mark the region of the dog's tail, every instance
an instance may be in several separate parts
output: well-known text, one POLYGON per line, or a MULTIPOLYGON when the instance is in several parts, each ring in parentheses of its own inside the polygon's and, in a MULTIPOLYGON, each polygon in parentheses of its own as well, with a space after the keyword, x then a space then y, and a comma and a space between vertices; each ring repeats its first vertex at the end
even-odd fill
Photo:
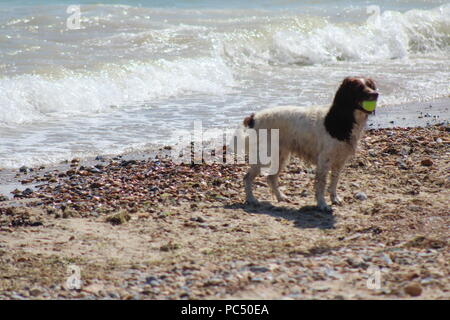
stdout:
POLYGON ((243 121, 243 126, 239 126, 234 132, 231 138, 227 144, 227 148, 230 152, 235 154, 236 160, 245 162, 245 155, 247 155, 249 150, 248 141, 249 140, 248 135, 247 128, 254 128, 255 124, 254 114, 253 112, 250 116, 246 117, 243 121))
POLYGON ((244 126, 249 128, 253 128, 255 124, 255 120, 254 118, 255 114, 253 112, 251 115, 245 118, 243 122, 244 126))

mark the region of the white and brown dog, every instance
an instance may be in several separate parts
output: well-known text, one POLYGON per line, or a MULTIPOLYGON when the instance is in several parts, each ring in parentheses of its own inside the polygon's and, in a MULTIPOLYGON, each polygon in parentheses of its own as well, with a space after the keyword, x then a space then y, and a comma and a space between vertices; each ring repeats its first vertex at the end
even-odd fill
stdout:
MULTIPOLYGON (((279 129, 279 159, 278 172, 267 176, 268 185, 278 201, 287 200, 285 195, 278 189, 278 175, 288 161, 291 154, 297 155, 308 163, 316 165, 315 192, 316 201, 320 210, 330 212, 331 208, 326 203, 324 195, 328 171, 331 170, 331 181, 329 187, 332 203, 338 205, 341 201, 336 192, 337 185, 340 173, 347 159, 355 153, 357 143, 360 138, 370 113, 362 108, 362 101, 376 101, 378 97, 377 89, 373 80, 361 77, 346 77, 336 93, 331 107, 301 107, 291 106, 279 107, 263 110, 244 119, 244 127, 256 129, 279 129)), ((252 189, 253 180, 260 174, 262 165, 253 163, 244 178, 245 189, 247 202, 253 204, 258 203, 253 194, 252 189)))

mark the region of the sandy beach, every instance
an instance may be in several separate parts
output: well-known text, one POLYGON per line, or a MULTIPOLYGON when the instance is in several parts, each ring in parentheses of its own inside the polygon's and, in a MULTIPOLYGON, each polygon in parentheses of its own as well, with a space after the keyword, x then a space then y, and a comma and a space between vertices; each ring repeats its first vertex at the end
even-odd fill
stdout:
POLYGON ((449 98, 430 103, 418 103, 380 108, 372 119, 355 157, 347 164, 338 189, 345 202, 340 206, 334 206, 332 215, 318 212, 314 206, 313 185, 314 170, 297 161, 292 162, 281 176, 281 186, 291 203, 278 203, 270 197, 267 185, 262 177, 257 180, 256 196, 267 201, 256 207, 244 204, 242 180, 246 165, 176 165, 162 155, 155 159, 152 153, 131 154, 113 157, 101 156, 96 159, 68 159, 67 163, 54 166, 0 171, 0 299, 313 299, 449 299, 449 245, 448 241, 449 215, 449 98), (80 271, 81 286, 72 290, 67 281, 75 265, 80 271))
MULTIPOLYGON (((0 10, 0 300, 103 299, 127 300, 280 299, 287 300, 450 299, 450 252, 449 248, 450 150, 450 4, 448 0, 357 1, 317 1, 119 0, 80 0, 76 2, 54 0, 2 0, 0 10), (198 144, 183 139, 200 132, 206 153, 220 133, 236 132, 245 117, 271 107, 293 105, 303 107, 330 105, 346 77, 371 78, 365 84, 378 91, 375 114, 371 115, 355 156, 346 164, 337 189, 343 204, 332 206, 332 213, 318 211, 314 195, 315 168, 294 159, 280 177, 280 188, 290 201, 278 202, 271 196, 265 177, 258 177, 253 188, 260 205, 245 204, 243 180, 247 165, 203 162, 178 164, 180 140, 188 152, 198 144)), ((229 136, 218 143, 216 153, 228 149, 229 136)), ((372 92, 368 104, 375 105, 372 92)))

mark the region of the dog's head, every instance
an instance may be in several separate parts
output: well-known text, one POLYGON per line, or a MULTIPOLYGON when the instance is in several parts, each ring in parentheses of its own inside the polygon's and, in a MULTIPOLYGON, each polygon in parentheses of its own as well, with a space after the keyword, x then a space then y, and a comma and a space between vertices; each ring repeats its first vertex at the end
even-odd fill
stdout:
POLYGON ((336 93, 333 103, 325 118, 325 126, 328 133, 335 138, 342 141, 350 141, 352 131, 355 123, 365 121, 367 120, 369 114, 374 112, 375 103, 378 97, 377 89, 374 81, 370 78, 358 77, 348 77, 344 79, 336 93))
POLYGON ((362 105, 364 101, 376 101, 378 98, 378 94, 377 89, 375 83, 372 79, 368 78, 360 77, 346 77, 343 81, 335 95, 334 103, 344 108, 356 109, 371 115, 372 112, 367 110, 363 109, 362 105))

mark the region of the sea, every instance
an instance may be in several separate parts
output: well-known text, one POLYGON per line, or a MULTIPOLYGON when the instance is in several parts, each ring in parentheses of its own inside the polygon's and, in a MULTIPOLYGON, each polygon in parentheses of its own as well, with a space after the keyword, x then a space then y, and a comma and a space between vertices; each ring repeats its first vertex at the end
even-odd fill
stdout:
POLYGON ((180 130, 192 130, 194 121, 201 121, 203 128, 232 128, 238 126, 244 117, 257 110, 278 105, 308 105, 330 104, 336 90, 343 78, 350 75, 369 76, 377 82, 380 93, 379 106, 397 105, 415 101, 428 101, 450 95, 450 2, 437 0, 352 1, 306 0, 226 0, 128 0, 110 1, 0 0, 0 169, 55 164, 67 159, 91 157, 149 150, 174 143, 180 130))

